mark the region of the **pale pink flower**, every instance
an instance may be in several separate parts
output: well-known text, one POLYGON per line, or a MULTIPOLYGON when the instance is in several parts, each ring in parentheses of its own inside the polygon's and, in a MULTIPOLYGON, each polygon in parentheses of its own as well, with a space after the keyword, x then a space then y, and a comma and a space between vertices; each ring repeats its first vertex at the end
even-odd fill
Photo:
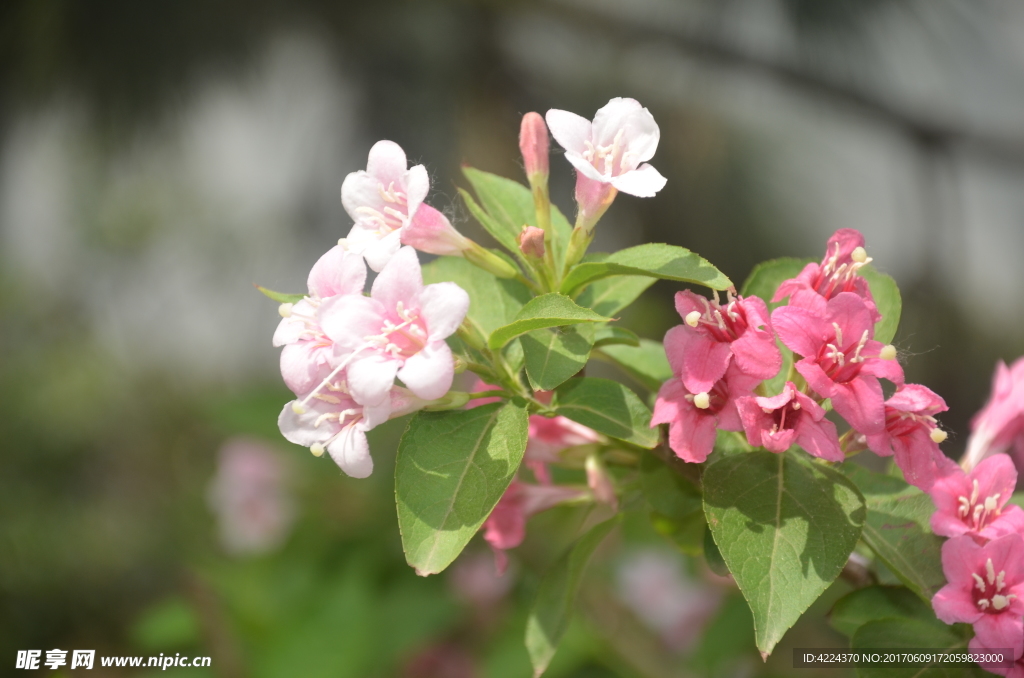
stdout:
POLYGON ((455 332, 468 310, 469 298, 464 290, 453 282, 442 282, 424 286, 416 251, 404 246, 386 265, 373 283, 370 297, 358 295, 338 296, 326 301, 321 308, 321 324, 325 333, 335 342, 336 355, 347 363, 347 384, 353 398, 361 404, 375 406, 385 401, 397 377, 417 396, 425 400, 439 399, 451 388, 454 372, 453 355, 444 340, 455 332))
POLYGON ((836 426, 826 419, 824 409, 810 397, 796 389, 792 382, 787 382, 782 393, 772 397, 740 397, 736 403, 749 444, 755 447, 761 446, 774 453, 782 453, 795 443, 813 456, 836 462, 844 461, 845 456, 839 444, 836 426))
POLYGON ((965 473, 956 463, 943 457, 939 464, 939 472, 929 492, 936 509, 931 518, 931 528, 936 535, 954 537, 965 534, 982 539, 992 539, 1011 533, 1024 533, 1024 510, 1015 505, 1006 505, 1012 495, 1018 475, 1011 459, 1003 453, 985 459, 969 473, 965 473))
POLYGON ((688 391, 679 377, 673 378, 663 384, 657 396, 651 423, 652 427, 662 423, 669 423, 669 447, 684 461, 695 463, 704 462, 713 449, 716 437, 716 430, 741 431, 743 427, 736 405, 738 398, 752 395, 754 389, 762 380, 742 373, 735 365, 731 365, 722 379, 715 383, 709 391, 695 394, 688 391))
POLYGON ((867 442, 870 449, 880 456, 891 456, 895 453, 896 464, 902 471, 907 482, 925 491, 929 490, 936 477, 937 465, 946 459, 937 444, 947 436, 938 426, 933 416, 948 409, 943 399, 925 386, 914 384, 907 384, 898 388, 895 394, 885 402, 885 428, 881 433, 867 436, 867 442))
POLYGON ((963 464, 968 470, 989 455, 1013 450, 1018 465, 1024 465, 1024 358, 1020 358, 1009 369, 1001 360, 994 375, 991 394, 987 403, 974 417, 971 422, 972 433, 968 441, 963 464))
POLYGON ((290 532, 296 516, 295 502, 288 488, 289 474, 283 459, 271 448, 260 441, 244 437, 235 437, 226 441, 219 451, 217 469, 207 493, 208 504, 217 517, 222 546, 231 554, 260 554, 272 551, 281 545, 290 532))
POLYGON ((582 499, 590 496, 589 489, 554 485, 535 485, 513 480, 483 525, 485 539, 494 550, 496 567, 499 575, 504 573, 508 564, 507 550, 519 546, 525 538, 527 519, 534 514, 547 510, 565 502, 582 499))
POLYGON ((341 196, 343 206, 355 222, 345 241, 345 248, 363 256, 374 271, 380 271, 403 244, 409 244, 425 252, 444 255, 460 253, 468 245, 468 241, 455 231, 444 215, 423 202, 429 190, 429 178, 423 164, 408 169, 406 155, 399 145, 391 141, 381 140, 370 149, 366 170, 351 172, 342 183, 341 196))
POLYGON ((767 379, 776 375, 781 367, 781 354, 776 344, 765 302, 757 297, 733 297, 725 306, 689 291, 680 291, 675 296, 676 310, 686 323, 669 329, 664 340, 665 350, 675 373, 679 375, 687 390, 692 393, 706 392, 724 376, 729 365, 733 364, 743 373, 759 379, 767 379))
POLYGON ((1024 602, 1020 598, 1024 593, 1024 539, 1018 534, 1009 534, 980 545, 968 535, 948 539, 942 546, 942 566, 948 583, 936 593, 932 600, 933 608, 938 618, 948 624, 969 623, 974 626, 975 638, 971 647, 1013 648, 1015 659, 1024 653, 1024 602))
POLYGON ((873 339, 874 321, 870 311, 861 297, 849 292, 841 292, 826 302, 823 296, 808 297, 806 307, 786 306, 778 308, 772 313, 772 324, 782 342, 795 353, 804 357, 794 365, 810 386, 820 397, 831 398, 834 409, 858 432, 868 436, 884 432, 886 423, 883 395, 878 377, 883 377, 899 385, 904 382, 903 372, 895 358, 895 352, 873 339))
POLYGON ((321 329, 319 313, 323 300, 339 295, 361 295, 365 284, 366 268, 361 256, 347 253, 341 246, 335 246, 323 255, 312 268, 308 277, 309 296, 293 304, 282 304, 281 311, 283 317, 276 330, 273 339, 273 346, 283 346, 280 362, 282 375, 287 386, 297 395, 308 392, 330 372, 333 358, 333 343, 321 329))
POLYGON ((865 241, 861 233, 853 229, 839 229, 828 240, 825 257, 821 263, 808 263, 796 278, 787 280, 780 284, 772 300, 778 302, 790 296, 790 305, 803 306, 808 295, 820 296, 827 300, 842 292, 854 293, 863 299, 875 323, 881 318, 874 303, 867 281, 858 274, 859 269, 871 261, 864 248, 865 241))

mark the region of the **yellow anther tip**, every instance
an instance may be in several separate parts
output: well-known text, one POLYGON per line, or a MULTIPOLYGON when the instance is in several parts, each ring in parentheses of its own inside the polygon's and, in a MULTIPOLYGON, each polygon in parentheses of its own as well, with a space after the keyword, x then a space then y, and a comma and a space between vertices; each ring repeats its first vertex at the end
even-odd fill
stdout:
POLYGON ((294 401, 291 406, 292 411, 296 414, 301 415, 306 413, 306 409, 299 401, 294 401))
POLYGON ((698 324, 702 314, 698 311, 692 311, 686 315, 684 319, 687 325, 691 327, 696 327, 698 324))
POLYGON ((938 428, 936 428, 931 431, 930 436, 931 440, 935 443, 940 444, 946 440, 948 436, 947 432, 938 428))
POLYGON ((864 247, 858 246, 852 251, 851 255, 851 259, 855 262, 859 263, 863 263, 867 261, 867 253, 864 247))
POLYGON ((694 398, 693 402, 696 407, 700 409, 708 409, 710 405, 710 401, 709 394, 705 392, 694 394, 694 398))
POLYGON ((292 315, 293 307, 293 303, 283 303, 278 307, 279 315, 283 318, 287 318, 292 315))
POLYGON ((897 355, 897 351, 895 346, 891 344, 886 344, 881 350, 879 356, 881 359, 888 360, 892 360, 896 359, 897 355))
POLYGON ((320 457, 324 454, 325 450, 324 446, 319 443, 315 443, 309 447, 312 454, 316 457, 320 457))

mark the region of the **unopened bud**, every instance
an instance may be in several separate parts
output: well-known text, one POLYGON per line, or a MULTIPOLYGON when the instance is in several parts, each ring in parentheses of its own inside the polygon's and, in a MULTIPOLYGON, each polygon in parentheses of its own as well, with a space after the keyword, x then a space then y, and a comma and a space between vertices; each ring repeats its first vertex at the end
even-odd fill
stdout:
POLYGON ((708 409, 710 406, 710 400, 708 392, 702 392, 694 395, 694 398, 693 402, 696 407, 700 409, 708 409))
POLYGON ((520 148, 524 161, 524 167, 527 176, 533 184, 533 177, 539 177, 545 182, 549 173, 549 146, 548 131, 542 116, 535 112, 525 114, 522 120, 519 141, 520 148))
POLYGON ((859 263, 865 263, 868 258, 867 253, 864 247, 858 245, 851 253, 851 258, 854 262, 859 263))
POLYGON ((293 303, 283 303, 278 307, 279 315, 283 318, 287 318, 291 316, 293 308, 293 303))
POLYGON ((294 401, 291 406, 292 411, 296 414, 301 415, 306 413, 306 408, 298 401, 294 401))
POLYGON ((544 231, 537 227, 525 225, 518 238, 520 250, 528 257, 533 257, 541 260, 545 254, 544 231))
POLYGON ((880 352, 879 357, 884 360, 892 360, 896 359, 897 355, 897 351, 894 345, 888 344, 882 348, 880 352))
POLYGON ((313 443, 310 447, 310 452, 316 457, 321 457, 325 451, 325 447, 320 443, 313 443))
POLYGON ((702 315, 700 311, 690 311, 684 318, 686 324, 690 326, 695 328, 699 323, 700 319, 702 315))
POLYGON ((930 436, 931 440, 936 444, 940 444, 946 440, 948 436, 947 432, 939 428, 936 428, 931 431, 930 436))

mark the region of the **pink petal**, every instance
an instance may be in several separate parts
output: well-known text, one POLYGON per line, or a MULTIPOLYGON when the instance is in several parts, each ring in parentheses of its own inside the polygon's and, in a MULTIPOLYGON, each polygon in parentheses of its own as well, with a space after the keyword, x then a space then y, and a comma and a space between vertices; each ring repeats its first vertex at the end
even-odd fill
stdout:
POLYGON ((961 536, 949 539, 942 545, 941 554, 943 570, 947 580, 951 583, 946 588, 956 584, 969 593, 970 589, 974 586, 973 575, 981 570, 990 554, 986 553, 973 539, 967 536, 961 536))
POLYGON ((866 330, 869 338, 873 337, 874 323, 872 316, 862 297, 850 292, 841 292, 827 302, 827 321, 838 324, 842 331, 845 345, 849 346, 857 342, 866 330))
POLYGON ((717 381, 724 377, 732 355, 730 344, 716 341, 711 338, 690 330, 686 339, 686 347, 683 355, 681 377, 684 384, 690 393, 709 392, 717 381))
POLYGON ((283 379, 290 390, 297 395, 307 394, 329 374, 330 368, 327 362, 327 349, 323 346, 311 341, 305 341, 286 345, 280 354, 280 367, 283 379))
POLYGON ((433 341, 416 354, 409 358, 398 372, 398 377, 415 395, 426 400, 433 400, 442 397, 450 390, 454 376, 454 366, 451 350, 444 341, 433 341))
POLYGON ((991 521, 985 528, 978 533, 982 538, 991 539, 996 539, 1003 536, 1011 534, 1024 534, 1024 509, 1016 505, 1008 505, 1003 508, 1000 515, 996 519, 991 521))
POLYGON ((344 208, 351 218, 358 223, 366 221, 367 217, 359 208, 367 206, 380 212, 386 205, 380 193, 380 180, 361 170, 348 174, 341 185, 341 200, 344 208))
POLYGON ((763 379, 773 378, 779 372, 782 362, 782 357, 773 336, 767 333, 749 328, 743 335, 731 343, 731 349, 734 356, 733 362, 744 373, 763 379))
POLYGON ((327 445, 327 450, 331 457, 346 474, 354 478, 365 478, 372 474, 373 464, 365 432, 353 425, 349 425, 343 429, 340 435, 327 445))
POLYGON ((390 260, 377 277, 372 285, 371 294, 372 298, 380 302, 383 307, 390 313, 397 307, 398 302, 402 302, 405 308, 410 311, 416 310, 416 301, 423 289, 421 270, 416 251, 411 247, 406 246, 401 248, 390 260))
POLYGON ((296 414, 292 407, 294 400, 285 405, 280 414, 278 420, 279 429, 285 439, 295 444, 308 447, 318 442, 324 442, 332 435, 336 428, 332 431, 329 427, 323 426, 319 428, 314 427, 314 422, 322 413, 311 409, 302 415, 296 414))
POLYGON ((953 584, 947 584, 932 598, 932 605, 936 615, 939 619, 948 624, 961 623, 973 623, 985 615, 977 607, 969 593, 963 591, 960 587, 953 584))
MULTIPOLYGON (((612 99, 595 113, 592 131, 593 143, 605 146, 612 145, 619 130, 625 130, 621 142, 632 150, 632 139, 643 137, 653 137, 653 145, 656 150, 660 133, 657 125, 648 111, 644 117, 645 109, 635 99, 618 97, 612 99)), ((650 154, 641 159, 646 160, 653 156, 654 149, 650 149, 650 154)), ((641 146, 646 152, 649 141, 641 146)))
MULTIPOLYGON (((282 318, 277 327, 273 336, 272 345, 277 347, 293 343, 299 341, 303 334, 307 329, 305 322, 297 318, 291 317, 287 318, 282 318)), ((295 303, 293 310, 298 310, 303 303, 305 308, 299 311, 310 309, 306 312, 315 313, 307 302, 305 300, 295 303)))
POLYGON ((556 109, 550 109, 545 116, 548 127, 554 139, 567 151, 582 153, 585 149, 585 142, 591 141, 592 126, 591 122, 580 116, 570 112, 556 109))
POLYGON ((367 353, 352 360, 347 367, 347 378, 348 386, 353 398, 361 405, 378 405, 388 400, 390 390, 394 384, 395 377, 402 362, 398 360, 378 354, 367 353))
POLYGON ((446 338, 455 332, 463 320, 468 310, 470 301, 467 292, 453 282, 443 282, 425 286, 419 296, 420 315, 426 322, 430 341, 440 340, 446 338))
POLYGON ((462 256, 464 250, 471 246, 470 241, 455 230, 443 214, 429 205, 421 204, 417 210, 413 219, 409 225, 402 229, 400 243, 411 246, 420 251, 443 256, 462 256))
POLYGON ((343 350, 353 350, 366 346, 366 337, 380 334, 384 318, 384 310, 378 301, 360 295, 339 295, 328 299, 321 304, 319 311, 321 326, 325 334, 343 350))
POLYGON ((811 358, 805 358, 795 363, 795 367, 797 371, 814 391, 824 398, 829 398, 836 392, 837 386, 818 364, 811 358))
POLYGON ((836 426, 826 418, 816 422, 806 415, 799 420, 796 430, 797 434, 797 444, 812 456, 834 462, 841 462, 845 460, 845 455, 839 444, 836 426))
POLYGON ((593 181, 599 182, 601 184, 609 184, 609 178, 604 175, 595 168, 591 162, 580 155, 578 153, 567 151, 565 157, 581 175, 593 181))
POLYGON ((677 375, 681 374, 684 368, 683 362, 687 347, 697 334, 681 324, 671 328, 667 331, 663 340, 663 346, 669 363, 673 373, 677 375))
POLYGON ((383 184, 386 189, 390 183, 394 182, 397 189, 400 180, 407 170, 407 160, 405 152, 397 143, 387 140, 382 140, 375 143, 369 152, 367 164, 367 173, 383 184))
POLYGON ((931 488, 935 481, 936 469, 936 456, 943 456, 937 445, 930 438, 927 432, 922 429, 917 433, 892 440, 892 447, 894 451, 896 463, 903 473, 905 480, 912 485, 926 492, 931 488))
POLYGON ((324 298, 340 294, 361 294, 365 285, 366 273, 366 268, 361 256, 349 253, 340 245, 329 249, 313 266, 308 277, 307 285, 311 295, 324 298))
POLYGON ((421 164, 410 168, 403 178, 403 185, 407 198, 407 213, 410 218, 414 217, 418 212, 429 191, 429 177, 425 167, 421 164))
POLYGON ((844 384, 836 384, 831 396, 833 408, 856 430, 865 435, 877 434, 885 431, 885 420, 882 388, 876 378, 862 375, 844 384))
POLYGON ((792 429, 783 429, 773 433, 770 429, 763 429, 761 432, 761 445, 767 450, 774 453, 780 453, 784 452, 791 447, 796 437, 796 431, 792 429))
POLYGON ((653 197, 667 184, 667 179, 650 164, 645 163, 636 169, 611 178, 610 183, 621 192, 638 197, 653 197))
POLYGON ((790 306, 776 308, 771 317, 772 324, 780 339, 790 349, 801 356, 811 358, 816 357, 819 350, 832 335, 831 327, 826 323, 825 319, 804 309, 790 306))
POLYGON ((780 284, 770 302, 776 303, 781 301, 795 292, 799 290, 807 289, 807 279, 815 277, 820 269, 820 264, 811 262, 807 264, 801 272, 796 278, 785 280, 780 284))
POLYGON ((974 622, 975 637, 980 645, 990 648, 1012 648, 1014 652, 1014 659, 1019 658, 1024 651, 1024 622, 1019 615, 1013 615, 1008 609, 1002 613, 992 614, 985 614, 978 621, 974 622))
POLYGON ((921 413, 931 415, 948 410, 948 406, 942 398, 925 386, 917 384, 906 384, 897 390, 895 394, 886 401, 886 405, 893 408, 904 412, 921 413))
POLYGON ((736 399, 736 406, 748 443, 755 447, 762 445, 761 432, 770 429, 773 423, 772 416, 764 412, 760 403, 763 399, 750 396, 736 399))
POLYGON ((400 241, 402 229, 389 232, 375 242, 371 242, 363 249, 362 254, 365 259, 368 266, 373 270, 377 272, 382 271, 391 259, 399 250, 401 246, 401 241, 400 241))

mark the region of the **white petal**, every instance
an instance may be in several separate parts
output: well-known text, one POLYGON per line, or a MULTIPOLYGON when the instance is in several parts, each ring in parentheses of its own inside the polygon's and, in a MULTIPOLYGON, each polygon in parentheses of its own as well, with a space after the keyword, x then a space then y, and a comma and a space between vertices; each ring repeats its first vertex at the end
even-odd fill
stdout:
POLYGON ((393 402, 393 398, 389 397, 379 405, 363 407, 363 418, 357 425, 362 431, 368 431, 387 421, 392 417, 394 408, 393 402))
POLYGON ((566 152, 566 158, 577 170, 590 179, 604 183, 608 183, 609 179, 603 175, 588 161, 578 154, 566 152))
POLYGON ((380 334, 384 318, 384 311, 380 304, 374 300, 360 295, 340 295, 324 300, 319 310, 320 323, 324 333, 342 349, 353 350, 364 345, 367 337, 380 334))
POLYGON ((592 134, 594 143, 606 146, 611 144, 619 130, 627 127, 629 122, 635 113, 644 109, 634 98, 612 98, 607 104, 596 112, 593 123, 592 134))
POLYGON ((416 210, 426 197, 429 190, 429 177, 424 165, 416 165, 408 170, 403 177, 403 184, 407 199, 407 214, 414 215, 416 210))
POLYGON ((400 361, 388 358, 378 354, 362 354, 366 357, 357 357, 347 367, 347 381, 349 390, 352 396, 359 404, 373 406, 389 401, 389 392, 393 385, 396 373, 401 365, 400 361))
POLYGON ((370 243, 363 249, 362 254, 365 258, 367 263, 371 269, 378 272, 382 270, 397 252, 401 246, 400 238, 403 229, 397 229, 379 238, 374 242, 370 243))
POLYGON ((407 168, 407 158, 403 150, 397 143, 387 140, 381 140, 374 144, 369 153, 367 165, 367 173, 387 188, 390 183, 394 182, 395 188, 399 188, 399 183, 407 168))
POLYGON ((611 184, 619 191, 639 197, 652 197, 665 186, 667 180, 652 166, 648 164, 644 164, 637 169, 611 179, 611 184))
POLYGON ((641 163, 651 159, 654 155, 660 140, 660 129, 650 112, 645 108, 627 117, 625 124, 624 142, 632 156, 634 168, 641 163))
POLYGON ((304 322, 296 318, 282 318, 277 327, 273 336, 272 345, 277 347, 297 342, 307 327, 304 322))
POLYGON ((425 400, 433 400, 444 396, 451 388, 454 376, 454 366, 451 352, 445 341, 437 341, 429 344, 422 350, 407 360, 404 365, 398 372, 398 378, 417 396, 425 400))
POLYGON ((442 340, 454 333, 464 318, 468 310, 470 301, 467 292, 453 282, 443 282, 425 286, 419 297, 420 316, 426 321, 429 341, 442 340))
POLYGON ((393 312, 400 300, 407 309, 413 310, 411 306, 419 296, 423 288, 421 271, 416 251, 411 247, 405 246, 400 248, 382 269, 372 285, 371 295, 375 300, 379 301, 387 312, 393 312))
POLYGON ((366 268, 360 256, 355 253, 347 252, 345 247, 337 245, 326 252, 314 265, 311 270, 307 282, 310 293, 318 297, 324 298, 340 294, 360 294, 365 286, 366 268))
POLYGON ((321 413, 312 409, 301 415, 295 413, 292 407, 294 400, 285 405, 279 416, 278 424, 283 437, 290 442, 306 447, 318 442, 324 442, 338 430, 336 426, 323 425, 318 428, 313 425, 321 413))
POLYGON ((585 149, 585 142, 591 140, 592 126, 590 121, 574 113, 567 111, 555 109, 550 109, 545 116, 548 127, 554 139, 567 151, 582 153, 585 149))
POLYGON ((308 393, 328 376, 330 369, 327 358, 329 349, 310 341, 303 341, 285 346, 281 353, 280 360, 280 366, 283 379, 290 390, 297 395, 308 393))
POLYGON ((353 425, 345 428, 339 436, 326 447, 332 458, 347 475, 354 478, 365 478, 372 474, 373 465, 366 434, 353 425))
POLYGON ((367 216, 360 211, 359 207, 370 207, 381 212, 386 205, 380 194, 380 181, 376 178, 371 176, 366 172, 361 170, 347 175, 341 187, 341 199, 344 209, 356 223, 373 223, 366 220, 367 216))

